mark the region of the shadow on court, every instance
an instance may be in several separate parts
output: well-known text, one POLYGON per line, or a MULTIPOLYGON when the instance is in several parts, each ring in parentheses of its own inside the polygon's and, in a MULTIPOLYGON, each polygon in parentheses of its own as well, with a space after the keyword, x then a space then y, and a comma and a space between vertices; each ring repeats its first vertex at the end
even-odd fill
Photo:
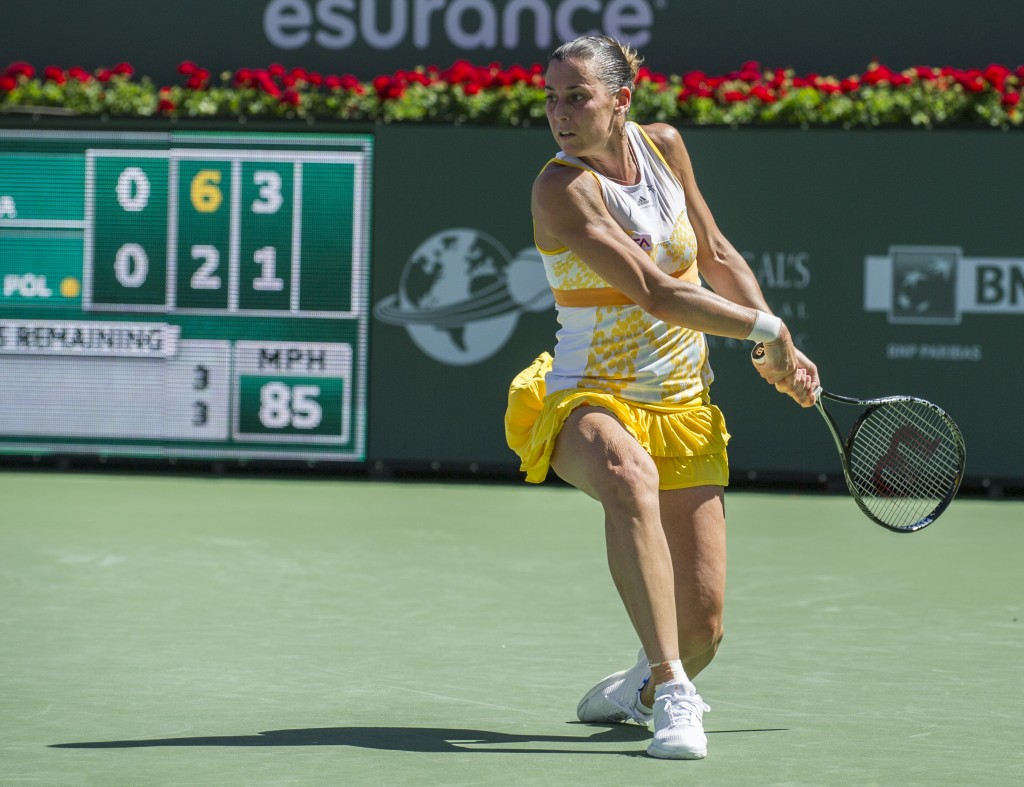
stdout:
MULTIPOLYGON (((651 737, 649 730, 633 725, 615 725, 587 737, 574 736, 513 734, 480 730, 407 727, 339 727, 268 731, 252 735, 187 737, 173 738, 82 742, 54 744, 51 748, 78 749, 103 749, 165 747, 259 747, 344 746, 391 751, 468 753, 474 752, 539 754, 592 754, 639 755, 643 752, 634 745, 651 737), (588 748, 594 744, 632 743, 635 747, 620 751, 588 748), (519 748, 527 744, 570 744, 573 748, 519 748)), ((780 729, 709 731, 709 734, 771 732, 784 731, 780 729)), ((576 725, 591 728, 599 725, 576 725)))

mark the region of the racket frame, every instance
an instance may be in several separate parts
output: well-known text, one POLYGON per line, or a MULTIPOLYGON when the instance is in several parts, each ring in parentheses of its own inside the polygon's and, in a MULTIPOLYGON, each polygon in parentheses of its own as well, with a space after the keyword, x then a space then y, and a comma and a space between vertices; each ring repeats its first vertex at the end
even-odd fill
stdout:
POLYGON ((835 394, 819 388, 816 392, 815 406, 825 421, 832 435, 840 455, 844 478, 851 496, 862 511, 871 521, 893 532, 904 533, 917 532, 934 522, 946 509, 955 497, 962 481, 966 460, 965 442, 958 426, 943 409, 925 399, 909 396, 892 396, 870 399, 862 399, 835 394), (857 432, 864 421, 878 408, 888 404, 913 404, 927 408, 943 421, 954 437, 953 444, 959 470, 947 493, 929 513, 912 524, 905 526, 896 526, 886 522, 872 512, 860 494, 851 473, 851 448, 857 432), (835 420, 823 403, 825 399, 842 404, 865 407, 853 423, 845 441, 835 420))
MULTIPOLYGON (((944 410, 933 403, 917 397, 907 396, 892 396, 870 399, 863 399, 844 396, 826 391, 819 387, 815 392, 815 406, 825 421, 838 449, 845 481, 851 496, 862 511, 871 521, 893 532, 904 533, 917 532, 934 522, 946 509, 955 497, 962 481, 966 462, 966 447, 961 431, 955 422, 944 410), (853 440, 863 422, 878 408, 885 405, 898 403, 916 404, 926 407, 942 420, 952 435, 959 470, 949 491, 929 513, 909 526, 896 526, 886 522, 872 512, 860 494, 851 473, 851 456, 853 440), (842 404, 865 407, 851 427, 846 440, 842 438, 838 425, 823 403, 824 398, 842 404)), ((765 363, 763 343, 758 342, 751 351, 751 360, 758 365, 765 363)))

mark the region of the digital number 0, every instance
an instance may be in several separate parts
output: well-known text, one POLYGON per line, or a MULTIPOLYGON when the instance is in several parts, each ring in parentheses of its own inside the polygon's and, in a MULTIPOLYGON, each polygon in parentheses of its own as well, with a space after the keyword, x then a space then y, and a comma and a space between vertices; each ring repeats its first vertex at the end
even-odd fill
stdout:
POLYGON ((125 168, 119 175, 116 187, 116 191, 118 202, 125 211, 134 212, 139 212, 147 207, 151 189, 149 179, 141 168, 133 166, 125 168))
POLYGON ((148 257, 144 249, 140 244, 129 243, 123 245, 116 253, 114 263, 115 276, 120 285, 126 288, 138 288, 144 284, 148 275, 148 257))

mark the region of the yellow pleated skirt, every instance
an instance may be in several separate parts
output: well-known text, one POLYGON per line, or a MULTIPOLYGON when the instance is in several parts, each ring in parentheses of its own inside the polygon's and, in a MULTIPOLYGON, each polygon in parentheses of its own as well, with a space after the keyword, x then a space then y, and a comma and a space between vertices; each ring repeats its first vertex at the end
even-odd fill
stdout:
POLYGON ((510 448, 518 454, 527 483, 540 483, 546 478, 556 437, 571 412, 580 405, 601 407, 613 413, 655 461, 659 474, 659 487, 665 490, 707 485, 728 486, 729 472, 726 447, 729 437, 722 412, 710 402, 708 391, 685 403, 637 403, 622 400, 610 394, 573 388, 546 396, 545 378, 553 359, 545 352, 515 378, 510 386, 505 421, 506 439, 510 448))

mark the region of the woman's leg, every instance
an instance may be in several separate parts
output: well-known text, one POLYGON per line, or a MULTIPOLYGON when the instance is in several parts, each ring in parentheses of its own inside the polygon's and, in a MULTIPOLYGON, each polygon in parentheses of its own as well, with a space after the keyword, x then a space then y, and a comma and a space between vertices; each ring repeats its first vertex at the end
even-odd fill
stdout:
POLYGON ((726 530, 724 506, 724 489, 719 486, 701 486, 687 489, 662 491, 661 496, 662 519, 672 558, 675 580, 675 598, 678 621, 680 655, 687 673, 691 679, 710 663, 724 634, 723 620, 726 574, 726 530))
POLYGON ((552 466, 559 477, 599 501, 603 505, 609 567, 617 589, 649 660, 653 663, 668 662, 679 658, 679 640, 675 602, 676 594, 670 543, 662 522, 657 468, 650 457, 609 411, 597 407, 581 406, 571 414, 560 431, 552 458, 552 466))

